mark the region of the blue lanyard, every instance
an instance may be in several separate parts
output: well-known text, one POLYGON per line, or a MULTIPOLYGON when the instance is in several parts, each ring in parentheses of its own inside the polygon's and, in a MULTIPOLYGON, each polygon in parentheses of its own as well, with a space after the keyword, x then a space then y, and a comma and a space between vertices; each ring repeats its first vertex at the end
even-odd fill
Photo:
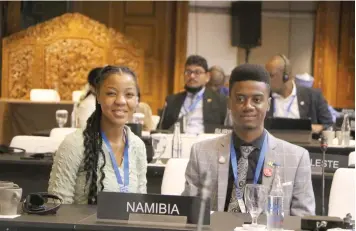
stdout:
POLYGON ((112 164, 119 186, 123 185, 123 188, 120 189, 121 192, 126 192, 128 191, 129 179, 129 170, 128 151, 129 147, 128 143, 128 139, 126 137, 124 152, 124 183, 122 180, 116 160, 113 150, 110 143, 107 138, 104 132, 102 130, 101 134, 104 141, 109 150, 109 152, 112 164))
MULTIPOLYGON (((254 184, 257 184, 261 171, 261 169, 263 165, 266 151, 267 143, 267 135, 266 133, 263 143, 259 157, 258 163, 256 169, 254 179, 254 184)), ((231 136, 230 152, 230 156, 232 167, 233 172, 234 176, 236 189, 238 188, 238 181, 237 162, 236 151, 234 147, 233 140, 233 136, 231 136)))
MULTIPOLYGON (((287 110, 285 112, 285 117, 288 117, 288 113, 289 114, 294 100, 296 96, 297 95, 293 95, 291 100, 287 107, 287 110)), ((276 103, 274 98, 274 112, 276 112, 276 103)))
POLYGON ((200 91, 202 92, 199 92, 194 102, 187 108, 184 106, 184 108, 186 112, 186 114, 187 114, 193 111, 196 107, 199 102, 200 101, 202 100, 204 91, 200 91))

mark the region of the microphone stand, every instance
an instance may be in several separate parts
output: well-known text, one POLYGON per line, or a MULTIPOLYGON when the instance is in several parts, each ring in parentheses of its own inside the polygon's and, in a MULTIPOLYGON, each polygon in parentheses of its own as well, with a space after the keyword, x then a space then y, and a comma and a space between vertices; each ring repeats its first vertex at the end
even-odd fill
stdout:
POLYGON ((204 183, 202 190, 202 195, 200 209, 199 214, 197 227, 197 231, 202 231, 204 216, 205 212, 206 202, 208 199, 210 195, 210 188, 211 180, 210 171, 208 170, 206 174, 205 180, 204 183))
POLYGON ((321 146, 320 146, 322 153, 322 203, 321 201, 322 207, 322 216, 325 216, 325 154, 327 150, 327 146, 328 147, 326 138, 323 136, 321 136, 321 146))
POLYGON ((161 130, 162 129, 162 125, 165 115, 167 106, 167 102, 165 102, 164 106, 160 119, 159 123, 156 130, 161 130))

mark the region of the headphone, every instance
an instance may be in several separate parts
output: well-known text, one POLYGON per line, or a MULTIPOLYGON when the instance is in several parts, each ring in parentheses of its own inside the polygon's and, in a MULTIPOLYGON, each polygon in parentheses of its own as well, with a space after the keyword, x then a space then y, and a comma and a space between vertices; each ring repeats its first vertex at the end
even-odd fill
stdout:
POLYGON ((22 205, 23 211, 29 214, 47 215, 52 214, 56 214, 62 203, 62 199, 55 195, 44 192, 39 192, 41 193, 32 193, 28 195, 27 196, 22 205), (45 206, 45 201, 46 203, 47 199, 53 199, 59 201, 59 203, 58 204, 54 204, 54 206, 49 208, 45 206))
POLYGON ((23 154, 27 151, 25 149, 14 147, 10 147, 6 145, 0 145, 0 154, 23 154))
POLYGON ((281 54, 278 55, 282 58, 284 63, 283 76, 282 78, 284 83, 288 81, 289 79, 289 77, 287 73, 287 60, 285 56, 281 54))

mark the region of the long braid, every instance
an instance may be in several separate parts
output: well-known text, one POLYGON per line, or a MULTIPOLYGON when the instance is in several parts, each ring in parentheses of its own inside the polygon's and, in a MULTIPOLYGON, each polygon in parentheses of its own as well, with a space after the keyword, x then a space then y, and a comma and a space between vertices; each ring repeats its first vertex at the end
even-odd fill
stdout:
MULTIPOLYGON (((105 155, 102 148, 102 139, 100 123, 101 123, 102 112, 101 107, 96 100, 96 109, 94 113, 88 118, 87 122, 87 126, 83 132, 84 140, 84 171, 86 171, 86 186, 89 182, 88 204, 97 204, 97 195, 98 189, 97 185, 98 177, 97 170, 98 166, 99 154, 103 157, 103 163, 99 168, 101 175, 99 181, 100 187, 100 191, 104 191, 104 186, 103 182, 105 178, 104 168, 106 164, 106 160, 105 155)), ((131 75, 134 79, 138 88, 135 74, 130 69, 126 67, 106 66, 100 72, 96 81, 96 87, 97 91, 98 91, 102 82, 105 78, 111 74, 116 73, 126 73, 131 75)))
POLYGON ((101 114, 101 110, 100 105, 96 102, 96 109, 94 113, 90 116, 87 122, 87 128, 83 131, 84 139, 84 157, 85 155, 84 162, 84 169, 86 172, 86 183, 90 182, 88 198, 88 204, 95 204, 97 200, 96 200, 98 188, 97 190, 97 180, 98 178, 97 173, 97 169, 99 157, 99 153, 103 156, 103 163, 100 168, 101 176, 99 181, 101 187, 100 191, 104 190, 103 180, 105 176, 103 169, 106 163, 106 159, 104 153, 102 149, 102 139, 100 126, 101 114))

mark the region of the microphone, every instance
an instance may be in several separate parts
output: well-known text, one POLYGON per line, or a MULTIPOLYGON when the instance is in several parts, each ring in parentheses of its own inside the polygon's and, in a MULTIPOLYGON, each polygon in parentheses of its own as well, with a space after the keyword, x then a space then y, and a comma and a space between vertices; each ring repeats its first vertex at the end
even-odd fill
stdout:
POLYGON ((321 136, 321 141, 320 146, 322 153, 322 203, 321 201, 322 207, 322 216, 325 216, 325 154, 327 150, 328 145, 327 142, 327 138, 323 136, 321 136))
POLYGON ((197 231, 202 231, 203 225, 204 214, 205 214, 206 201, 209 199, 211 190, 210 188, 211 184, 211 174, 210 167, 209 167, 207 172, 206 173, 204 183, 201 192, 201 202, 199 214, 198 220, 197 231))
POLYGON ((167 103, 166 100, 164 106, 161 117, 159 124, 157 128, 157 130, 162 130, 162 124, 165 117, 166 109, 167 107, 167 103))

